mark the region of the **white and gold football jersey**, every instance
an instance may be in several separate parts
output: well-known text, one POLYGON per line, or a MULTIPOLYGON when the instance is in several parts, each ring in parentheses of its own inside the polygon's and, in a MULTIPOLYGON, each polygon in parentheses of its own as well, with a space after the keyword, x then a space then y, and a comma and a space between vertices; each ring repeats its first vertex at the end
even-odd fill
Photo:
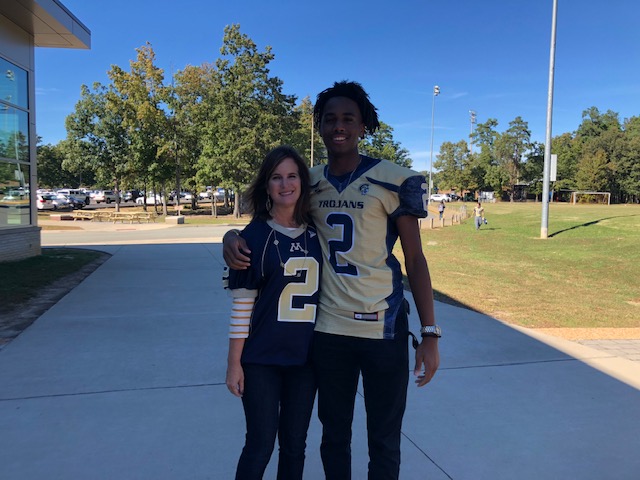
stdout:
POLYGON ((425 178, 416 172, 387 161, 361 156, 361 162, 353 173, 338 177, 330 175, 325 164, 311 169, 311 213, 319 235, 325 263, 323 268, 319 309, 316 324, 316 331, 342 335, 380 339, 393 339, 396 333, 395 319, 403 299, 402 274, 400 264, 392 254, 392 249, 398 237, 395 221, 401 215, 411 215, 422 218, 426 217, 427 195, 425 178))

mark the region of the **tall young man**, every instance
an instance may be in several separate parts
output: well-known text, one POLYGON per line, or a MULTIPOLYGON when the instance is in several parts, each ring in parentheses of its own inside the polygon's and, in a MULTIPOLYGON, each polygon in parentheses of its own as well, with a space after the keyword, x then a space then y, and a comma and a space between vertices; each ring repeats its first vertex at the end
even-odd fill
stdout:
MULTIPOLYGON (((407 336, 407 303, 404 299, 401 267, 391 250, 399 237, 405 258, 405 266, 421 323, 422 342, 417 346, 414 370, 417 386, 423 386, 431 380, 439 365, 438 339, 441 331, 435 324, 432 286, 426 260, 422 251, 417 218, 426 216, 427 193, 425 177, 398 165, 358 154, 358 141, 367 133, 373 133, 379 126, 377 112, 360 84, 353 82, 338 82, 318 95, 314 110, 314 121, 327 148, 328 163, 311 169, 311 215, 319 235, 324 257, 324 264, 313 348, 313 359, 318 385, 318 409, 323 428, 321 452, 326 478, 340 480, 351 478, 351 431, 357 384, 362 374, 368 431, 370 479, 397 479, 399 474, 401 426, 405 408, 409 370, 407 336)), ((246 268, 250 259, 240 252, 234 235, 225 240, 224 256, 230 268, 246 268)))

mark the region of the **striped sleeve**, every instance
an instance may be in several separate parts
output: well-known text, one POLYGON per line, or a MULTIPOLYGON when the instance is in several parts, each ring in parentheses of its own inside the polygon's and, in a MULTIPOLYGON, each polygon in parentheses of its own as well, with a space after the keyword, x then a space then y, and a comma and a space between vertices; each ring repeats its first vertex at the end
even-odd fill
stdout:
POLYGON ((233 302, 230 323, 229 338, 246 338, 249 336, 251 315, 255 301, 255 298, 243 297, 234 297, 233 302))

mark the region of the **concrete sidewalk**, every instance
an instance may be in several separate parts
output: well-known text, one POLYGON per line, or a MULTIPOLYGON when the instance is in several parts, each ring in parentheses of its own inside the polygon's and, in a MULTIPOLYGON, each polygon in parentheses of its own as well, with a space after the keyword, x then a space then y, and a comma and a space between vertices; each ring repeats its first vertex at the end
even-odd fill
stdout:
MULTIPOLYGON (((224 386, 230 301, 219 285, 223 263, 219 243, 200 242, 107 245, 90 247, 110 252, 112 257, 0 352, 0 478, 21 480, 42 479, 231 479, 245 434, 241 404, 224 386)), ((437 317, 445 332, 440 344, 442 361, 440 370, 431 384, 419 390, 411 384, 403 431, 402 479, 522 479, 637 479, 640 471, 640 364, 582 345, 511 327, 482 314, 437 303, 437 317)), ((356 403, 353 445, 353 479, 366 479, 367 455, 364 408, 361 396, 356 403)), ((319 450, 320 424, 314 417, 309 433, 305 479, 323 479, 319 450)), ((274 457, 265 478, 275 478, 274 457)), ((414 330, 418 323, 414 307, 411 320, 414 330)))

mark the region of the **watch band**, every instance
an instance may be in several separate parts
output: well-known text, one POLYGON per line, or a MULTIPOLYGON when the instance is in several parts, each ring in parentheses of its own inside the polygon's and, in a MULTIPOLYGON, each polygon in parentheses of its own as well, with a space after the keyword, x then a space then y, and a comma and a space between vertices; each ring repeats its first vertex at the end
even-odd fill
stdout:
POLYGON ((427 326, 422 326, 420 330, 420 333, 423 338, 426 337, 435 337, 440 338, 441 336, 441 328, 437 325, 425 325, 427 326))

